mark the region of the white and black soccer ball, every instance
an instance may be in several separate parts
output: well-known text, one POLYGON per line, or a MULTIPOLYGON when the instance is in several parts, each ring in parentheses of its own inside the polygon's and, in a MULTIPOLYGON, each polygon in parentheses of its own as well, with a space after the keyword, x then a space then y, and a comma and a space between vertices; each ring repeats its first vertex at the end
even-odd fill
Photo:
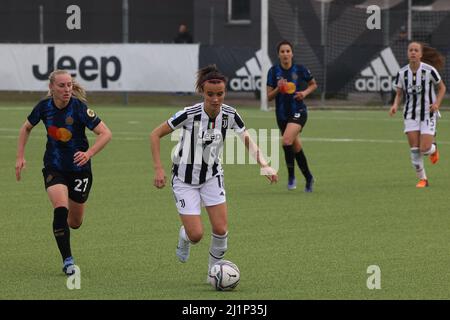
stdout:
POLYGON ((214 264, 211 268, 209 272, 209 281, 214 288, 219 291, 228 291, 233 289, 239 284, 240 278, 240 272, 238 267, 233 262, 226 260, 221 260, 214 264))

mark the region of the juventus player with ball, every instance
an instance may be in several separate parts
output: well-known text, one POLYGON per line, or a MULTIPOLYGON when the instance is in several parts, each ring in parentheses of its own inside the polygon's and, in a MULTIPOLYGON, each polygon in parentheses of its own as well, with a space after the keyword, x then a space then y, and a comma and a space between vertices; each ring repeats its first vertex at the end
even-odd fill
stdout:
POLYGON ((208 271, 217 261, 222 260, 227 249, 228 228, 227 223, 227 208, 224 185, 224 177, 219 157, 221 153, 227 130, 233 129, 244 142, 245 146, 256 159, 261 168, 261 172, 268 178, 271 183, 277 182, 278 177, 274 169, 270 167, 262 156, 257 145, 251 139, 246 129, 243 121, 235 109, 223 103, 225 95, 226 77, 218 71, 215 65, 210 65, 199 70, 197 74, 196 90, 203 96, 203 102, 185 108, 153 130, 150 136, 153 161, 155 171, 154 184, 157 188, 163 188, 166 183, 166 176, 160 158, 160 139, 181 127, 180 138, 173 159, 171 184, 182 225, 179 232, 179 238, 176 254, 180 262, 186 262, 189 256, 190 245, 198 243, 203 235, 203 227, 200 215, 202 204, 206 208, 212 228, 212 236, 210 250, 208 271))

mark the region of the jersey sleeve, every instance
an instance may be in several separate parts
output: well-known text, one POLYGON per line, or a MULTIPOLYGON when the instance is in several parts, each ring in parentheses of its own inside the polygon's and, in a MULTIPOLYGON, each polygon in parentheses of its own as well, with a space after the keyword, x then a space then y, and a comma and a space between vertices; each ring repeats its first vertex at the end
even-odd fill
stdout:
POLYGON ((174 114, 171 118, 167 120, 168 125, 174 130, 175 130, 181 127, 186 122, 188 118, 188 114, 186 110, 181 110, 174 114))
POLYGON ((303 66, 302 67, 303 77, 307 83, 308 82, 309 82, 315 78, 313 76, 309 69, 303 66))
POLYGON ((242 119, 238 113, 236 112, 235 116, 234 117, 234 123, 233 123, 231 128, 233 129, 235 133, 239 134, 245 131, 246 130, 245 125, 242 119))
POLYGON ((93 110, 89 108, 84 104, 81 104, 80 113, 80 117, 81 121, 88 129, 93 130, 94 130, 97 125, 101 122, 101 120, 93 110))
POLYGON ((393 87, 400 89, 403 89, 403 85, 401 79, 400 72, 398 72, 396 77, 393 82, 393 87))
POLYGON ((267 86, 269 86, 273 88, 275 88, 277 87, 277 83, 276 79, 274 75, 274 69, 273 67, 269 69, 267 77, 267 86))
POLYGON ((39 104, 37 104, 33 109, 31 113, 28 115, 27 119, 30 123, 32 126, 36 126, 39 122, 41 119, 41 105, 39 104))
POLYGON ((438 71, 433 67, 432 66, 431 73, 431 81, 436 85, 440 83, 441 79, 441 77, 438 71))

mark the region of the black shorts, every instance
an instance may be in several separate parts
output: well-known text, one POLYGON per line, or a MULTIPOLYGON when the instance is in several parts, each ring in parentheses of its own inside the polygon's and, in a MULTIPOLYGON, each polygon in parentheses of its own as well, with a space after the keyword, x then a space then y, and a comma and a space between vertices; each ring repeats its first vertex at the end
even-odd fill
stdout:
POLYGON ((92 178, 92 174, 90 171, 74 172, 68 172, 60 171, 49 168, 42 169, 44 179, 45 189, 51 186, 58 184, 62 184, 68 187, 68 194, 69 198, 75 202, 79 203, 83 203, 87 201, 92 184, 93 180, 92 178))
POLYGON ((285 130, 288 123, 295 123, 300 125, 301 127, 301 131, 302 131, 307 121, 307 112, 303 111, 297 113, 292 117, 288 118, 288 120, 283 120, 277 119, 277 123, 282 135, 283 135, 285 130))

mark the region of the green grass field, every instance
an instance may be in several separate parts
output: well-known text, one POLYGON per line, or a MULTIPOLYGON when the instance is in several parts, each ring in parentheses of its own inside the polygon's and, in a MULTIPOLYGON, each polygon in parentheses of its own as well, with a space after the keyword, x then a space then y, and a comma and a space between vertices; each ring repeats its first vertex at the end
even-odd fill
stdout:
MULTIPOLYGON (((441 161, 433 166, 425 159, 430 188, 421 190, 415 189, 416 177, 409 160, 409 148, 402 132, 403 124, 400 113, 392 120, 385 111, 310 111, 307 125, 303 134, 305 152, 316 181, 314 194, 303 193, 304 180, 297 168, 298 189, 289 193, 286 188, 286 172, 283 156, 280 149, 280 183, 271 186, 260 174, 257 165, 224 165, 229 211, 229 249, 225 257, 238 265, 241 271, 241 283, 233 292, 217 292, 205 283, 210 235, 209 223, 204 213, 205 235, 201 243, 192 248, 190 260, 185 265, 176 261, 175 250, 180 224, 170 187, 158 191, 152 184, 153 176, 148 136, 152 128, 172 115, 178 109, 158 107, 99 107, 94 109, 113 131, 113 141, 93 159, 94 181, 83 226, 71 232, 72 251, 81 271, 81 290, 66 289, 66 278, 61 271, 61 260, 52 233, 52 210, 44 189, 41 171, 45 142, 45 133, 41 122, 33 131, 26 150, 27 168, 20 183, 15 181, 14 168, 18 130, 33 106, 0 104, 0 211, 0 299, 317 299, 450 299, 450 285, 448 240, 450 236, 449 192, 450 188, 450 136, 448 112, 444 112, 438 127, 441 161), (381 270, 381 290, 369 290, 366 285, 369 265, 378 265, 381 270)), ((248 128, 275 128, 274 114, 248 108, 238 109, 248 128)), ((167 174, 170 170, 170 151, 175 143, 166 136, 162 151, 167 174)))

